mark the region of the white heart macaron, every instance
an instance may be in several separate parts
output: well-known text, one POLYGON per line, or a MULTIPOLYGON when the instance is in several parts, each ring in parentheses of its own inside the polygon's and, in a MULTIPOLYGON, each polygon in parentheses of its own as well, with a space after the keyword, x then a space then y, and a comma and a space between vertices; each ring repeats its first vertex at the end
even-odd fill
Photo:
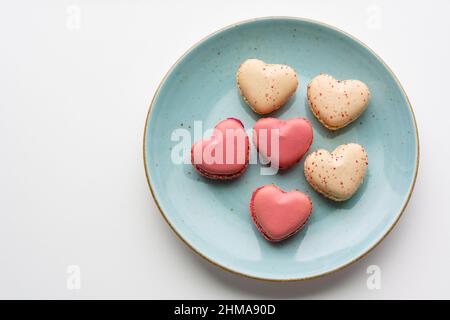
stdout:
POLYGON ((354 143, 339 145, 331 154, 327 150, 321 149, 309 154, 304 163, 304 173, 309 184, 318 192, 326 197, 336 201, 343 201, 349 199, 357 190, 363 182, 368 165, 368 156, 366 151, 361 145, 354 143))
POLYGON ((237 72, 237 85, 244 100, 257 114, 268 114, 278 109, 286 103, 295 92, 298 85, 298 81, 296 73, 292 68, 286 65, 278 64, 268 64, 263 61, 256 59, 249 59, 241 64, 237 72))
POLYGON ((310 108, 313 113, 322 124, 327 128, 331 130, 336 130, 346 126, 358 118, 364 112, 368 105, 370 97, 370 91, 366 84, 358 80, 337 80, 333 77, 327 74, 320 74, 311 81, 307 89, 307 96, 310 108))

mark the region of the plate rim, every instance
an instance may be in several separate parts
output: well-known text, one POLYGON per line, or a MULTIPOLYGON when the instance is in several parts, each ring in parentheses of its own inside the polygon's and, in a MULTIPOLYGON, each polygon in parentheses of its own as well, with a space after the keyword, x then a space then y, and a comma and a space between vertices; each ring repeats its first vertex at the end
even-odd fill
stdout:
POLYGON ((363 259, 371 252, 388 236, 398 223, 404 212, 411 198, 416 183, 420 161, 420 145, 418 127, 416 117, 409 98, 398 78, 389 66, 385 63, 383 59, 364 43, 352 35, 338 28, 323 22, 309 18, 289 16, 266 16, 242 20, 228 25, 206 35, 196 42, 177 59, 165 74, 158 86, 154 94, 148 109, 144 127, 143 144, 143 154, 144 166, 147 183, 154 201, 161 215, 170 228, 183 243, 195 253, 210 263, 230 273, 252 279, 273 282, 297 282, 320 278, 338 272, 363 259), (149 170, 147 166, 147 130, 152 111, 156 98, 159 94, 161 88, 169 76, 179 63, 197 47, 209 39, 222 32, 237 26, 264 20, 292 20, 305 22, 331 29, 348 37, 369 51, 385 68, 390 74, 401 90, 406 100, 411 113, 416 135, 415 136, 417 148, 414 176, 406 198, 394 221, 380 238, 375 241, 362 253, 347 262, 327 271, 318 273, 314 275, 297 278, 282 279, 257 276, 239 271, 223 265, 207 256, 201 252, 186 240, 176 229, 171 223, 160 205, 150 179, 149 170))

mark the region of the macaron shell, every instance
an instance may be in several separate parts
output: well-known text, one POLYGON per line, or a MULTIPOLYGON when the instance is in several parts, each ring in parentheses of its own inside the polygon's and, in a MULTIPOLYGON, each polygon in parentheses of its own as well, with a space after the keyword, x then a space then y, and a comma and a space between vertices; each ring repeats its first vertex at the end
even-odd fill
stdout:
POLYGON ((249 59, 241 64, 237 72, 237 84, 241 94, 246 103, 258 114, 268 114, 278 109, 286 103, 295 92, 298 85, 298 81, 296 73, 292 68, 286 65, 276 64, 267 64, 263 61, 256 59, 249 59))
POLYGON ((323 195, 335 201, 343 201, 349 199, 358 189, 363 182, 368 165, 368 156, 365 150, 361 145, 354 143, 339 145, 331 154, 323 148, 312 153, 305 159, 304 166, 304 173, 307 180, 314 189, 323 195))
POLYGON ((370 96, 370 92, 366 84, 358 80, 337 80, 331 76, 326 74, 321 74, 312 80, 308 86, 307 91, 308 102, 312 112, 323 125, 329 129, 334 130, 344 127, 358 118, 365 110, 369 104, 370 96))
MULTIPOLYGON (((282 120, 274 118, 262 118, 256 122, 253 128, 253 141, 257 149, 264 157, 272 162, 278 163, 280 169, 286 169, 296 164, 308 150, 313 140, 313 130, 309 121, 304 118, 294 118, 286 120, 282 120), (272 137, 278 136, 278 152, 272 152, 272 143, 272 137)), ((277 149, 274 144, 273 149, 277 149)))
POLYGON ((281 241, 293 235, 304 226, 312 212, 312 203, 309 197, 303 193, 297 190, 286 192, 274 185, 266 185, 255 190, 252 196, 250 206, 250 210, 252 218, 259 231, 263 234, 266 239, 270 241, 281 241))
POLYGON ((203 175, 212 179, 232 179, 238 177, 244 172, 248 165, 249 159, 249 140, 241 121, 233 118, 228 118, 215 126, 213 133, 210 138, 198 141, 191 146, 191 162, 196 170, 203 175), (231 157, 227 152, 232 152, 231 157), (207 159, 207 155, 213 156, 207 159))

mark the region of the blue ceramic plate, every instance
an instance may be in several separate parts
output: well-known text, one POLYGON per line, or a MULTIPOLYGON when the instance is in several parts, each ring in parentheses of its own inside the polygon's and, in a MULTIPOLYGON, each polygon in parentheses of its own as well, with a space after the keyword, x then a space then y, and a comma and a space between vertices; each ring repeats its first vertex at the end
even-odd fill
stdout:
POLYGON ((258 19, 236 24, 215 33, 193 47, 170 70, 156 93, 147 118, 144 145, 145 166, 150 189, 165 219, 180 238, 196 252, 211 262, 232 272, 255 278, 279 281, 301 280, 320 276, 343 268, 366 254, 386 236, 400 217, 411 195, 418 167, 419 149, 417 130, 413 113, 405 93, 397 79, 385 64, 370 49, 349 35, 324 24, 301 19, 276 17, 258 19), (283 108, 271 115, 284 119, 300 116, 308 118, 312 123, 314 130, 314 140, 309 152, 320 147, 330 150, 343 143, 356 142, 364 146, 368 152, 370 164, 364 184, 349 201, 338 203, 325 199, 310 187, 303 174, 303 161, 293 168, 274 176, 260 175, 260 165, 250 165, 247 171, 238 179, 226 182, 209 180, 200 176, 190 164, 175 164, 170 155, 179 142, 171 139, 175 129, 182 129, 193 135, 194 121, 202 120, 204 129, 211 128, 222 119, 232 116, 241 120, 250 129, 259 117, 242 100, 236 86, 235 74, 240 64, 247 58, 258 58, 269 63, 289 64, 297 71, 300 82, 297 92, 283 108), (249 202, 253 191, 261 185, 274 183, 285 190, 298 189, 310 195, 314 205, 313 213, 306 227, 292 238, 277 244, 267 242, 253 225, 249 212, 249 202), (312 78, 322 72, 328 73, 340 79, 360 79, 368 85, 372 94, 371 102, 364 114, 350 125, 336 132, 328 131, 317 121, 308 108, 306 96, 306 86, 312 78))

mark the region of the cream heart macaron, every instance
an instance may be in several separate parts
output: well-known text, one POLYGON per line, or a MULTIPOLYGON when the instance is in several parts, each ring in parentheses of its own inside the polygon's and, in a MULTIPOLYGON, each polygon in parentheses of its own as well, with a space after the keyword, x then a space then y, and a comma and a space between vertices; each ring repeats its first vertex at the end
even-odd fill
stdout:
POLYGON ((266 185, 254 190, 250 204, 250 214, 256 226, 266 239, 273 242, 284 240, 298 232, 307 222, 312 212, 312 203, 309 197, 305 194, 297 190, 287 192, 274 185, 266 185))
POLYGON ((361 145, 354 143, 339 145, 335 150, 330 153, 326 150, 322 149, 316 151, 312 153, 305 159, 304 166, 304 173, 309 184, 318 192, 326 197, 336 201, 343 201, 349 199, 357 190, 363 182, 368 165, 368 156, 366 151, 361 145))
POLYGON ((237 72, 237 85, 244 100, 257 114, 268 114, 278 109, 286 103, 295 92, 298 85, 298 81, 296 73, 292 68, 286 65, 278 64, 268 64, 263 61, 256 59, 248 59, 241 64, 237 72))
POLYGON ((322 124, 327 128, 331 130, 336 130, 346 126, 358 118, 364 112, 368 105, 370 97, 370 91, 366 84, 358 80, 338 80, 327 74, 320 74, 311 81, 307 88, 307 97, 311 111, 322 124))

